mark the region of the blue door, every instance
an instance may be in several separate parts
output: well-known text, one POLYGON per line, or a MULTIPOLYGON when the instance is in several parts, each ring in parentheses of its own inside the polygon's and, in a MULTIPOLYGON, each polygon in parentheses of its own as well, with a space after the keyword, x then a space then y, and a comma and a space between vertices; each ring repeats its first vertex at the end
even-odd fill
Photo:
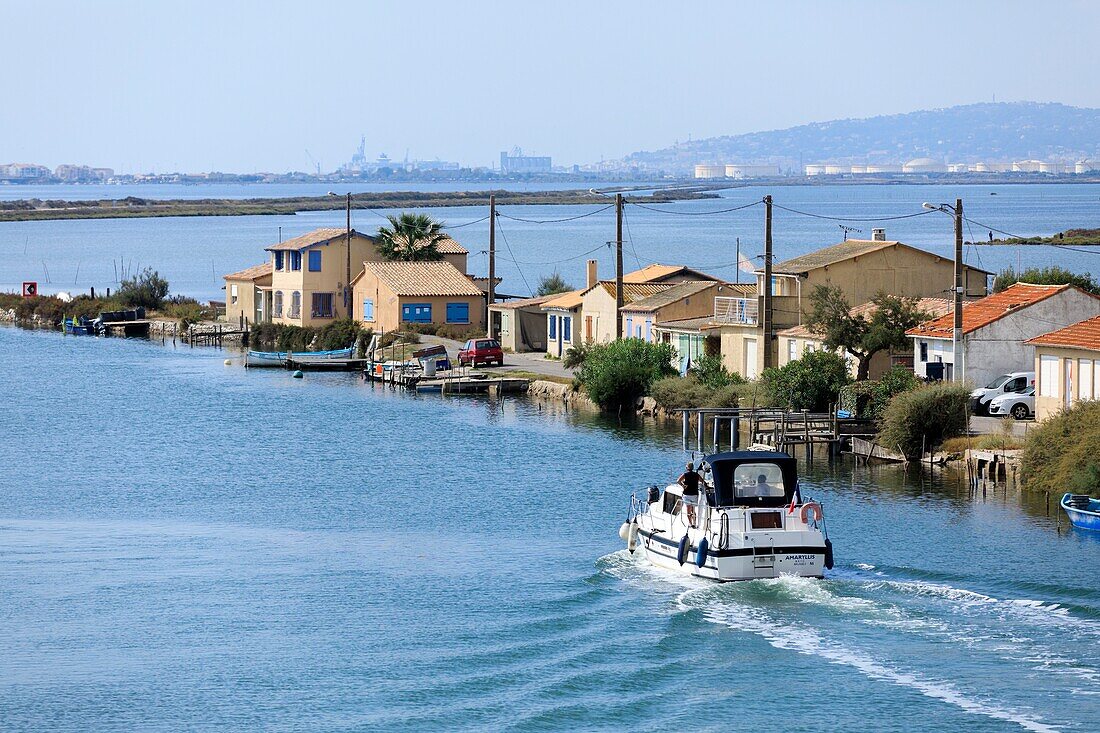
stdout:
POLYGON ((413 323, 432 323, 432 307, 430 303, 414 304, 406 304, 402 306, 402 321, 413 323))

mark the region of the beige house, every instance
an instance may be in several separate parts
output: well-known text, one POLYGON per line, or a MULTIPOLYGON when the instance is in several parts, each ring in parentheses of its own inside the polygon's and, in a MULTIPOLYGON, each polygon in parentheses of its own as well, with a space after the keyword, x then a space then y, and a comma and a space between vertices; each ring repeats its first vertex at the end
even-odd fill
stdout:
MULTIPOLYGON (((778 331, 778 367, 799 359, 806 353, 825 348, 822 336, 813 333, 804 325, 800 325, 778 331)), ((913 353, 911 348, 899 353, 879 352, 871 358, 868 375, 868 379, 878 379, 890 369, 895 366, 913 367, 913 353)), ((953 302, 945 298, 919 298, 917 308, 931 318, 936 317, 952 312, 953 302)), ((869 318, 877 309, 873 303, 869 302, 854 307, 849 312, 851 316, 869 318)), ((857 376, 857 360, 845 351, 843 355, 849 359, 850 370, 853 377, 857 376)))
MULTIPOLYGON (((266 248, 272 259, 272 321, 303 326, 320 326, 349 315, 348 305, 345 301, 347 273, 348 241, 347 229, 322 228, 266 248)), ((353 278, 362 271, 362 263, 382 261, 374 238, 351 229, 350 246, 353 278)), ((465 274, 468 252, 453 240, 447 239, 437 245, 445 261, 465 274)))
MULTIPOLYGON (((766 338, 759 315, 763 309, 764 273, 758 269, 756 295, 751 297, 716 299, 715 324, 707 329, 720 335, 723 361, 727 368, 751 379, 758 377, 765 364, 765 349, 769 349, 771 365, 779 365, 778 332, 803 324, 810 294, 817 285, 837 285, 851 302, 863 303, 869 301, 880 291, 912 298, 938 297, 954 283, 953 260, 895 241, 883 239, 867 240, 850 240, 776 264, 773 268, 772 291, 773 332, 766 338)), ((983 297, 987 291, 988 271, 963 265, 966 298, 983 297)))
POLYGON ((272 265, 269 261, 235 273, 224 275, 226 294, 226 320, 232 324, 262 323, 271 320, 271 299, 272 265))
MULTIPOLYGON (((623 283, 669 283, 673 284, 685 282, 712 281, 716 282, 720 279, 710 275, 681 265, 669 265, 657 263, 653 263, 642 268, 628 273, 623 274, 623 283)), ((595 259, 589 262, 595 264, 595 259)), ((592 275, 595 280, 593 269, 592 275)))
POLYGON ((652 295, 624 305, 620 312, 622 323, 622 333, 624 337, 637 338, 650 342, 655 341, 654 327, 658 322, 710 316, 713 312, 714 297, 732 287, 713 281, 705 280, 680 282, 652 295))
POLYGON ((543 303, 541 309, 546 313, 546 351, 549 356, 561 359, 568 350, 581 342, 579 329, 575 327, 581 310, 584 290, 575 290, 555 296, 543 303))
POLYGON ((1100 315, 1031 339, 1026 342, 1035 349, 1035 372, 1036 376, 1035 405, 1036 420, 1042 421, 1079 401, 1100 399, 1100 315))
POLYGON ((355 318, 377 331, 393 331, 412 324, 445 324, 485 328, 485 296, 472 280, 448 261, 422 262, 384 261, 366 261, 359 275, 353 281, 355 318))
POLYGON ((495 303, 490 306, 489 310, 497 330, 496 337, 504 349, 517 352, 545 351, 547 344, 547 313, 542 308, 547 302, 557 297, 556 294, 538 297, 495 303))
MULTIPOLYGON (((602 281, 584 291, 581 297, 581 312, 583 328, 582 339, 587 342, 610 342, 617 337, 618 310, 616 300, 616 283, 612 281, 602 281)), ((673 287, 672 283, 627 282, 624 276, 623 289, 624 308, 637 301, 673 287)), ((624 331, 623 336, 628 336, 624 331)))

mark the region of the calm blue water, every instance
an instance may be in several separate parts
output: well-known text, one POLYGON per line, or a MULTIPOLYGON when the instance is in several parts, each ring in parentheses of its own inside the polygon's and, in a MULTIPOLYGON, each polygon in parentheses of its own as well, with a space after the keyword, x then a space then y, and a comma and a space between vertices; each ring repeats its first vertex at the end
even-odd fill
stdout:
POLYGON ((1036 501, 995 494, 971 496, 952 478, 819 464, 802 481, 825 505, 839 565, 824 582, 789 579, 717 586, 657 572, 621 551, 617 533, 631 489, 670 478, 682 459, 676 434, 507 399, 502 411, 484 399, 419 398, 373 388, 346 374, 291 376, 222 365, 225 352, 0 328, 0 361, 5 367, 0 454, 0 729, 45 731, 188 730, 663 730, 934 731, 1093 730, 1100 705, 1100 540, 1066 529, 1036 501))
MULTIPOLYGON (((285 239, 322 226, 344 227, 344 213, 335 211, 281 216, 133 219, 0 223, 0 290, 18 291, 21 280, 39 280, 43 292, 101 290, 116 283, 123 261, 132 271, 152 265, 168 278, 174 291, 202 298, 224 299, 222 275, 264 260, 264 247, 285 239)), ((759 200, 771 192, 776 204, 825 216, 868 217, 895 216, 922 211, 921 202, 952 202, 962 196, 967 217, 1002 230, 1022 235, 1049 234, 1072 227, 1100 226, 1100 184, 988 186, 909 185, 748 187, 723 191, 723 201, 696 201, 658 206, 661 210, 701 214, 759 200)), ((615 238, 614 209, 568 222, 537 224, 507 218, 542 220, 567 218, 598 210, 591 206, 500 206, 497 273, 505 279, 498 292, 529 295, 541 277, 557 271, 575 286, 584 283, 584 260, 595 256, 605 277, 614 273, 614 250, 606 244, 615 238)), ((734 280, 738 237, 743 251, 760 265, 763 248, 763 206, 717 215, 670 214, 628 206, 625 231, 625 264, 632 268, 655 261, 684 263, 734 280)), ((1100 254, 1051 249, 983 246, 965 249, 968 263, 996 272, 1006 267, 1057 264, 1081 271, 1100 271, 1100 254)), ((777 208, 774 213, 775 254, 780 261, 842 240, 838 222, 794 214, 777 208)), ((872 225, 886 227, 887 236, 953 257, 953 225, 950 217, 936 212, 913 218, 877 223, 855 223, 869 239, 872 225)), ((453 227, 451 234, 471 251, 470 270, 487 274, 488 222, 468 225, 488 215, 485 207, 454 207, 426 210, 453 227)), ((353 227, 372 233, 393 210, 353 212, 353 227)), ((986 241, 989 232, 974 225, 965 231, 967 241, 986 241)))

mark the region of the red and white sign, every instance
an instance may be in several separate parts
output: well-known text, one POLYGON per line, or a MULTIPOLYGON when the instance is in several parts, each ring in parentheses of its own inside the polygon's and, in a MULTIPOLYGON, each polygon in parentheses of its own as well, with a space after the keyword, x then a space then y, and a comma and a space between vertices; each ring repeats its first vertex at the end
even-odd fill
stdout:
POLYGON ((22 293, 23 297, 34 297, 38 295, 38 286, 37 282, 31 281, 24 281, 22 284, 22 293))

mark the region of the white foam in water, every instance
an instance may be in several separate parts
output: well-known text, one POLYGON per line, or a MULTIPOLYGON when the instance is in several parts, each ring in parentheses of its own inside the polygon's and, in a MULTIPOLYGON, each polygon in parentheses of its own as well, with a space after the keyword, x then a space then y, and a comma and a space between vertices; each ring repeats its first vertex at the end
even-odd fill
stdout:
POLYGON ((892 668, 863 653, 822 639, 816 630, 796 624, 779 624, 772 620, 761 610, 732 604, 722 603, 699 609, 710 622, 726 625, 733 629, 758 634, 776 648, 823 658, 833 663, 852 667, 870 678, 888 681, 894 684, 916 690, 929 697, 954 705, 967 712, 1013 723, 1035 733, 1049 733, 1058 729, 1023 713, 974 699, 963 694, 950 684, 928 679, 918 674, 892 668))

